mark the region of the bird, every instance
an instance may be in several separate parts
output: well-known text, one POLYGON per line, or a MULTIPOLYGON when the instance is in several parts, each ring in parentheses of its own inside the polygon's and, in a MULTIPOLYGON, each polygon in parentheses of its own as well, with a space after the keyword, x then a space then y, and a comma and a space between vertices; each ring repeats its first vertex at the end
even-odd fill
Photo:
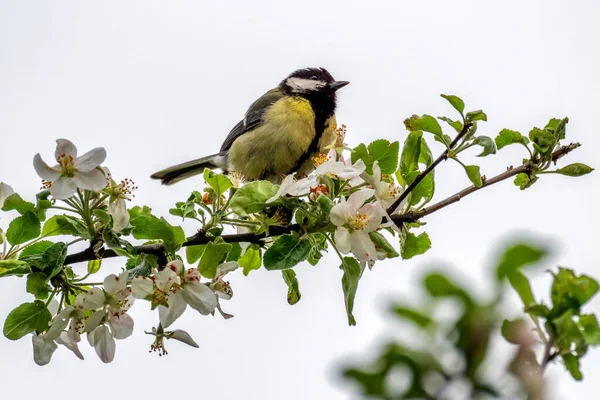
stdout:
POLYGON ((298 176, 310 173, 314 168, 311 158, 320 153, 325 153, 336 141, 336 124, 335 113, 338 90, 350 83, 346 81, 336 81, 325 68, 312 67, 295 70, 279 83, 277 87, 268 91, 250 105, 242 120, 234 126, 225 139, 218 153, 166 168, 151 175, 152 179, 160 180, 163 185, 170 185, 202 173, 205 168, 213 169, 220 168, 225 173, 233 173, 243 181, 268 180, 273 182, 281 181, 281 176, 296 172, 298 176))

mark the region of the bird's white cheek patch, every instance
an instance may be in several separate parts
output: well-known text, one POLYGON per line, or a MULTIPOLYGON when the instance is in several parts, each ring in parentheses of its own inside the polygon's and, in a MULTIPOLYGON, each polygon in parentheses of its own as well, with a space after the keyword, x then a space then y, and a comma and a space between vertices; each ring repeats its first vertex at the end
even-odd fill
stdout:
POLYGON ((308 79, 293 77, 287 80, 287 84, 295 91, 303 92, 308 91, 312 91, 317 90, 327 85, 327 83, 323 81, 308 79))

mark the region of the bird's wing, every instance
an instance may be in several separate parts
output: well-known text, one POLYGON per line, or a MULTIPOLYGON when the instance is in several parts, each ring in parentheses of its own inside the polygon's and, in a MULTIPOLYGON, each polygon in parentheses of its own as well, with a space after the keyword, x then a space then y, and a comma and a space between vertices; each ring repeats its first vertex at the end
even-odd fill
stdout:
POLYGON ((285 96, 278 87, 269 91, 251 104, 243 120, 236 124, 225 139, 220 150, 222 152, 229 150, 234 141, 239 137, 259 125, 262 121, 262 117, 269 106, 285 96))

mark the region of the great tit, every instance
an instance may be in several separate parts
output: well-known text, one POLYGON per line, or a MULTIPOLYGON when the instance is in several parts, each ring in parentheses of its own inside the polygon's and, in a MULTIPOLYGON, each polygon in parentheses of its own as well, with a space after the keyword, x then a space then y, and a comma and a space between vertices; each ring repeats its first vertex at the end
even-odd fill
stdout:
POLYGON ((307 68, 294 71, 275 88, 270 90, 251 104, 243 119, 235 126, 224 140, 219 153, 170 167, 153 174, 151 178, 161 180, 162 184, 169 185, 203 172, 205 168, 221 168, 225 173, 232 172, 245 181, 258 180, 280 180, 282 175, 297 172, 301 174, 309 173, 314 168, 311 157, 326 150, 336 139, 335 130, 336 124, 335 115, 337 90, 347 85, 348 81, 336 81, 325 68, 307 68))

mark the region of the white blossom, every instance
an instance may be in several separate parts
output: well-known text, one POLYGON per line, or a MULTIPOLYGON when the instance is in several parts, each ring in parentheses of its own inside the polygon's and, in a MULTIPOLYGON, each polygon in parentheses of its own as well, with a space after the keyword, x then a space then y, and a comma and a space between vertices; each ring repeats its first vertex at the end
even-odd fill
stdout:
POLYGON ((9 185, 4 183, 5 182, 0 182, 0 208, 2 208, 7 197, 14 193, 14 192, 13 188, 9 185))

